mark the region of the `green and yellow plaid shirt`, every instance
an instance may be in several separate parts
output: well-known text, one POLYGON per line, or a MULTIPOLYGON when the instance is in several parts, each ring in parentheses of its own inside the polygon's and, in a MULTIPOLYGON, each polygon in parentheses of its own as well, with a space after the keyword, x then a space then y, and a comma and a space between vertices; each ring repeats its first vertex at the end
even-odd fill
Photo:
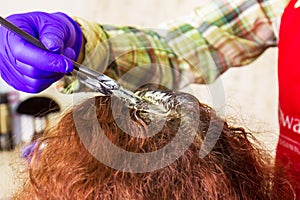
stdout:
MULTIPOLYGON (((119 81, 125 87, 133 89, 148 83, 155 83, 160 84, 170 89, 180 89, 191 83, 203 84, 212 82, 221 74, 231 67, 247 65, 261 55, 266 49, 277 45, 277 30, 280 18, 287 3, 287 0, 227 0, 212 0, 205 5, 195 9, 190 15, 162 24, 156 29, 142 29, 135 27, 104 25, 78 18, 74 19, 80 24, 86 40, 84 65, 102 72, 119 81)), ((59 87, 62 92, 67 93, 84 90, 77 80, 67 77, 60 82, 59 87)))

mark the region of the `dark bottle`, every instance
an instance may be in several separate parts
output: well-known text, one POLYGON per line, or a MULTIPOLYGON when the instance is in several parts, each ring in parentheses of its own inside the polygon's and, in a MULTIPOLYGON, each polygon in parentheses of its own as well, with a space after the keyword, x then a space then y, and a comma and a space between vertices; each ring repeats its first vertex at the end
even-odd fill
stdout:
POLYGON ((12 130, 12 121, 8 98, 8 95, 6 94, 0 94, 0 140, 1 144, 0 148, 3 150, 11 150, 14 148, 14 144, 12 130))

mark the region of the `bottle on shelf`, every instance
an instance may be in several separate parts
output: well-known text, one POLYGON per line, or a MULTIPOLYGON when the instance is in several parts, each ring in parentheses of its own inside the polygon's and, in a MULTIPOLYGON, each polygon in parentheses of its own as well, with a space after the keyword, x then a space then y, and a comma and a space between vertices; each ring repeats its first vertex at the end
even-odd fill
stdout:
POLYGON ((12 121, 10 109, 9 105, 8 96, 7 94, 0 94, 0 149, 3 150, 13 150, 14 146, 13 136, 12 129, 12 121))

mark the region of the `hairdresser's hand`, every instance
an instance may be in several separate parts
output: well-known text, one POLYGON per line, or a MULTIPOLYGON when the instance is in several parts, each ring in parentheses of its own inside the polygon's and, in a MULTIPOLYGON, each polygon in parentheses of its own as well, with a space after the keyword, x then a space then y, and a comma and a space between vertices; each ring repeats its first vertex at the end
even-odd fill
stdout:
POLYGON ((65 73, 68 73, 74 69, 72 63, 60 55, 61 53, 75 61, 78 57, 80 52, 82 40, 82 33, 80 28, 76 22, 66 15, 62 13, 55 13, 51 14, 42 12, 30 12, 30 13, 10 15, 7 20, 24 30, 41 41, 49 51, 43 50, 27 42, 14 33, 8 30, 4 27, 0 27, 0 70, 2 78, 10 85, 18 90, 31 93, 37 93, 47 88, 54 82, 62 78, 65 73))

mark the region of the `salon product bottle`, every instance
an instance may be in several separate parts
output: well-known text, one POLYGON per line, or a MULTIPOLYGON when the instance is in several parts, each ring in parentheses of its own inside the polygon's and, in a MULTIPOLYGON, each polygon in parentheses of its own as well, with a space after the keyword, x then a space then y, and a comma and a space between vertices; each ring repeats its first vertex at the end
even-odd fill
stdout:
POLYGON ((12 150, 14 147, 13 137, 12 130, 12 124, 11 119, 12 121, 11 115, 8 98, 7 94, 0 94, 0 135, 1 149, 4 150, 12 150))

